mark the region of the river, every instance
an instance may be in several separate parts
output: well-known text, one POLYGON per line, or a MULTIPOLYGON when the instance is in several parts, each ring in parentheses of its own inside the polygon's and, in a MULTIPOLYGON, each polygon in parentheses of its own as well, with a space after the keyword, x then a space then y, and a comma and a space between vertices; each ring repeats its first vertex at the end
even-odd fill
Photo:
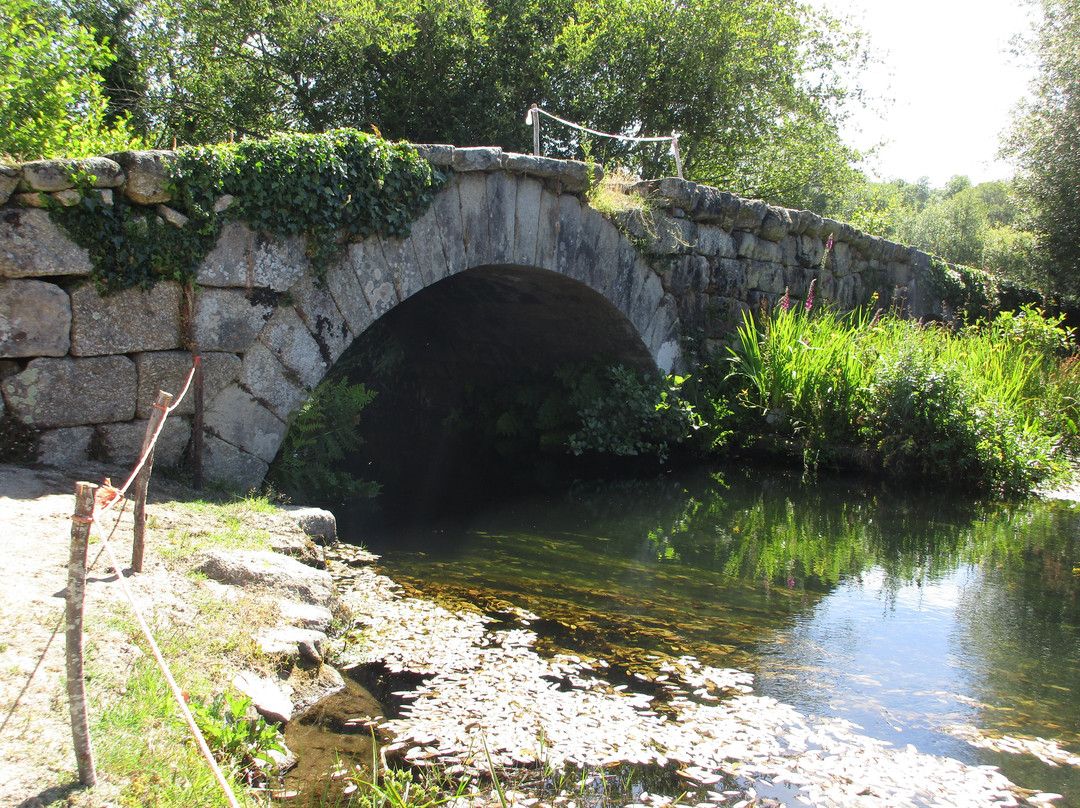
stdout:
POLYGON ((754 693, 775 697, 807 714, 849 719, 874 738, 975 764, 992 764, 1025 788, 1060 793, 1059 807, 1080 808, 1080 573, 1080 507, 1055 501, 1012 505, 976 501, 945 492, 874 485, 844 477, 807 484, 788 471, 733 469, 668 473, 649 480, 580 483, 567 493, 504 500, 455 520, 363 535, 367 548, 382 555, 382 569, 413 592, 437 599, 475 603, 495 621, 515 606, 539 616, 530 626, 543 653, 569 652, 603 660, 629 675, 648 667, 653 656, 694 656, 708 665, 739 668, 755 674, 754 693))

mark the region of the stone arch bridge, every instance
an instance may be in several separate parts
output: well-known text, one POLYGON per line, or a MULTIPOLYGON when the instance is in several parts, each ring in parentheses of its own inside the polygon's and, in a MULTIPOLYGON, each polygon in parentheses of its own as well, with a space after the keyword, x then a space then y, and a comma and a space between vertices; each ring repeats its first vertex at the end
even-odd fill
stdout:
MULTIPOLYGON (((901 299, 916 316, 923 315, 916 288, 930 256, 805 211, 787 210, 672 178, 640 184, 654 207, 604 215, 584 198, 594 170, 585 164, 505 153, 498 149, 420 146, 422 156, 452 171, 450 181, 404 239, 375 236, 349 246, 321 285, 315 283, 301 238, 282 238, 232 221, 199 267, 193 308, 175 282, 101 298, 85 279, 92 271, 86 251, 69 240, 42 208, 46 195, 71 203, 70 163, 45 160, 0 170, 0 418, 38 429, 38 461, 69 464, 92 458, 126 464, 136 459, 156 390, 179 391, 191 362, 184 345, 192 339, 203 351, 206 385, 204 474, 246 488, 260 483, 300 405, 355 338, 398 306, 422 305, 423 318, 443 324, 448 339, 477 357, 486 351, 455 323, 485 320, 515 349, 515 362, 546 354, 570 359, 595 354, 665 372, 684 366, 683 336, 721 340, 745 310, 776 302, 787 291, 799 298, 816 277, 819 294, 845 309, 866 302, 875 291, 882 300, 901 299)), ((169 206, 160 152, 130 152, 90 161, 99 193, 122 193, 180 227, 184 223, 169 206)), ((180 464, 191 438, 191 405, 186 402, 168 422, 156 455, 162 465, 180 464)))

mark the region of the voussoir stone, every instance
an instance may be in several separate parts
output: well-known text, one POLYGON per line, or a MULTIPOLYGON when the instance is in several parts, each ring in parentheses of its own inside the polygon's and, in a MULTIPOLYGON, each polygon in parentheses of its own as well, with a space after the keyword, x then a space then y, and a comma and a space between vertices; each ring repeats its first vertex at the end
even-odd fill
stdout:
POLYGON ((71 303, 68 294, 55 284, 29 279, 0 280, 0 358, 39 356, 59 357, 67 354, 70 343, 71 303))
POLYGON ((72 293, 71 354, 79 356, 91 356, 142 351, 174 350, 182 345, 180 304, 182 297, 182 288, 177 282, 160 282, 148 291, 133 287, 103 298, 93 285, 82 286, 72 293))
POLYGON ((203 457, 203 475, 206 480, 226 484, 244 492, 256 489, 262 482, 268 470, 268 464, 259 458, 207 432, 204 436, 203 457))
POLYGON ((206 429, 231 444, 252 454, 267 463, 274 460, 286 430, 286 424, 249 394, 232 384, 211 401, 203 418, 206 429))
POLYGON ((122 356, 85 358, 41 358, 32 360, 22 372, 4 379, 2 389, 9 412, 25 423, 43 427, 63 427, 126 421, 134 416, 137 379, 134 361, 122 356))
POLYGON ((127 179, 122 186, 123 193, 135 203, 148 205, 170 201, 171 164, 176 160, 176 153, 172 151, 146 150, 120 152, 107 156, 123 167, 127 179))
POLYGON ((78 246, 52 221, 44 210, 28 208, 0 210, 0 276, 10 278, 71 275, 82 276, 91 274, 93 268, 86 249, 78 246))
POLYGON ((215 548, 200 554, 195 563, 194 570, 222 583, 241 586, 254 586, 287 595, 304 603, 320 605, 329 608, 334 596, 332 577, 327 571, 315 569, 289 557, 268 551, 227 551, 215 548))

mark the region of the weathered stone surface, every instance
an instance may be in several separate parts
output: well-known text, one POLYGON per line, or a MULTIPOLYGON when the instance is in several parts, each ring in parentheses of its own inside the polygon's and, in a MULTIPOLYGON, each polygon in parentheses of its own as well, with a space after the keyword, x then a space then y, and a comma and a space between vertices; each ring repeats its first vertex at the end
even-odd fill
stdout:
POLYGON ((515 239, 512 262, 522 266, 533 266, 536 259, 538 228, 541 203, 542 185, 528 178, 519 178, 515 201, 515 239))
POLYGON ((337 541, 336 517, 332 512, 321 508, 302 506, 286 506, 284 510, 295 521, 305 533, 317 542, 323 545, 331 545, 337 541))
POLYGON ((269 630, 254 637, 255 642, 261 653, 269 655, 279 655, 317 665, 322 663, 327 637, 323 632, 304 628, 289 626, 269 630))
POLYGON ((471 147, 467 148, 455 148, 453 152, 451 166, 456 172, 481 172, 501 167, 502 148, 494 147, 471 147))
POLYGON ((582 206, 580 200, 573 196, 564 194, 560 197, 559 216, 557 227, 557 251, 555 263, 555 270, 561 274, 573 277, 572 272, 576 257, 576 253, 581 234, 581 226, 582 206))
POLYGON ((265 461, 222 440, 208 433, 204 438, 203 470, 206 481, 223 483, 233 486, 243 493, 257 488, 262 482, 269 467, 265 461))
POLYGON ((700 255, 717 258, 734 258, 736 254, 735 241, 730 233, 715 225, 698 224, 696 229, 697 233, 697 242, 695 248, 695 252, 700 255))
POLYGON ((168 188, 171 176, 170 166, 177 156, 173 151, 125 151, 108 156, 120 164, 126 174, 126 180, 121 187, 125 195, 136 203, 150 205, 169 201, 172 196, 168 188))
POLYGON ((52 193, 51 196, 61 205, 65 207, 71 207, 77 205, 82 199, 82 193, 75 189, 68 189, 52 193))
POLYGON ((781 247, 774 242, 762 240, 748 232, 741 231, 734 233, 737 255, 747 259, 777 263, 783 262, 783 252, 781 247))
POLYGON ((329 288, 318 288, 311 275, 307 274, 290 290, 295 302, 295 308, 307 329, 316 342, 323 360, 329 368, 352 342, 353 336, 329 288))
POLYGON ((137 381, 134 361, 122 356, 88 358, 41 358, 32 360, 24 371, 4 379, 2 383, 3 395, 9 412, 25 423, 43 427, 68 427, 130 420, 134 415, 137 381))
POLYGON ((356 273, 352 262, 354 250, 362 253, 362 245, 354 244, 349 246, 344 259, 327 271, 327 289, 345 320, 348 330, 355 335, 361 334, 375 319, 356 273))
POLYGON ((46 211, 30 209, 6 209, 0 212, 0 277, 15 278, 41 276, 88 275, 93 271, 87 251, 73 243, 50 219, 46 211))
POLYGON ((645 180, 637 183, 633 186, 634 190, 658 202, 662 207, 682 209, 687 212, 693 212, 698 193, 698 184, 675 177, 668 177, 653 180, 645 180))
POLYGON ((78 356, 92 356, 143 351, 173 350, 181 346, 180 304, 182 297, 182 287, 176 282, 160 282, 147 292, 135 287, 106 297, 100 296, 94 286, 84 285, 72 293, 71 354, 78 356))
POLYGON ((377 319, 396 306, 400 301, 392 272, 386 261, 381 241, 376 235, 362 243, 350 245, 348 256, 373 315, 377 319))
POLYGON ((564 174, 563 161, 552 158, 514 153, 504 153, 502 157, 502 167, 506 170, 513 173, 527 174, 534 177, 552 179, 559 179, 564 174))
POLYGON ((319 345, 311 334, 293 307, 281 307, 273 314, 260 334, 259 340, 266 345, 300 383, 311 388, 315 387, 330 367, 330 362, 324 359, 319 345))
POLYGON ((159 204, 154 208, 158 215, 167 222, 179 228, 186 226, 189 220, 187 216, 172 208, 162 204, 159 204))
MULTIPOLYGON (((164 390, 174 396, 174 403, 183 390, 192 366, 191 354, 183 351, 141 352, 134 357, 138 375, 138 389, 136 411, 136 418, 150 418, 158 391, 164 390)), ((207 352, 202 354, 201 363, 203 374, 204 401, 210 401, 227 386, 240 378, 241 359, 232 353, 207 352)), ((194 411, 194 393, 192 388, 178 405, 173 415, 191 415, 194 411)))
POLYGON ((702 256, 690 255, 681 257, 672 262, 668 271, 663 275, 662 279, 665 290, 669 293, 677 296, 689 292, 703 292, 707 287, 710 273, 708 260, 702 256))
POLYGON ((244 357, 240 380, 242 387, 260 403, 271 410, 282 421, 289 422, 293 413, 302 405, 309 395, 312 388, 302 382, 284 366, 275 354, 260 341, 256 341, 244 357))
MULTIPOLYGON (((381 244, 382 254, 391 277, 399 300, 403 301, 424 288, 424 282, 410 236, 404 240, 396 237, 386 238, 376 237, 381 244)), ((375 240, 371 239, 369 244, 375 240)))
POLYGON ((432 206, 441 236, 441 242, 447 265, 447 274, 452 275, 467 269, 468 265, 463 232, 460 195, 457 183, 450 183, 435 199, 432 206))
MULTIPOLYGON (((537 223, 537 246, 534 266, 555 271, 558 252, 559 236, 559 226, 563 196, 544 189, 541 193, 540 208, 537 223)), ((567 197, 575 204, 580 204, 575 198, 567 197)))
POLYGON ((516 216, 516 198, 518 186, 516 179, 502 172, 489 174, 487 186, 487 203, 489 219, 490 259, 492 263, 512 263, 514 255, 516 216))
POLYGON ((50 204, 52 200, 52 195, 44 192, 27 192, 25 193, 18 193, 13 196, 12 201, 24 208, 39 209, 46 209, 50 204))
POLYGON ((781 295, 785 292, 786 284, 784 268, 782 264, 764 261, 753 260, 748 262, 746 270, 748 288, 752 290, 758 290, 774 295, 781 295))
POLYGON ((253 586, 287 595, 304 603, 329 607, 333 599, 333 582, 328 572, 307 566, 296 560, 276 553, 261 551, 230 551, 214 548, 200 554, 193 566, 194 571, 204 574, 207 578, 228 584, 242 586, 253 586))
POLYGON ((18 186, 21 180, 21 169, 20 167, 0 162, 0 205, 5 204, 18 186))
POLYGON ((90 445, 95 433, 95 428, 91 426, 80 426, 48 430, 42 432, 38 439, 38 460, 43 463, 65 467, 73 467, 82 465, 90 461, 90 445))
POLYGON ((215 247, 206 257, 198 269, 197 280, 202 286, 223 287, 265 288, 280 292, 289 289, 309 270, 310 265, 305 253, 305 240, 297 236, 282 238, 261 230, 255 231, 243 222, 230 222, 223 227, 215 247))
POLYGON ((792 229, 792 220, 790 211, 784 208, 775 206, 768 206, 761 225, 757 232, 758 237, 767 241, 778 242, 784 239, 792 229))
POLYGON ((249 698, 257 712, 265 718, 268 723, 283 724, 292 719, 293 707, 291 700, 291 687, 288 688, 290 692, 286 692, 286 685, 275 679, 261 677, 254 673, 243 671, 233 676, 232 683, 234 687, 249 698))
POLYGON ((274 459, 286 431, 286 423, 236 385, 232 385, 220 393, 208 406, 204 419, 205 428, 228 443, 247 452, 268 463, 274 459))
POLYGON ((70 344, 71 302, 67 293, 54 284, 36 280, 16 279, 8 280, 0 279, 0 358, 39 356, 57 357, 66 355, 70 344))
POLYGON ((559 176, 562 191, 578 194, 583 193, 593 186, 601 182, 603 178, 603 169, 600 165, 586 162, 569 160, 563 162, 563 169, 559 176))
POLYGON ((453 145, 443 144, 421 144, 416 146, 419 156, 427 160, 433 165, 439 167, 448 167, 452 165, 454 156, 455 148, 453 145))
POLYGON ((303 603, 289 598, 280 598, 278 601, 281 618, 290 625, 325 633, 329 632, 333 621, 333 615, 330 609, 319 605, 303 603))
POLYGON ((462 233, 468 267, 473 268, 491 264, 490 255, 489 218, 487 206, 487 175, 478 173, 461 175, 458 185, 461 205, 462 233))
POLYGON ((75 187, 77 179, 93 177, 92 187, 101 188, 121 187, 126 177, 120 165, 115 161, 105 157, 92 157, 77 159, 49 159, 30 162, 22 164, 22 185, 25 190, 50 192, 61 191, 75 187))
POLYGON ((737 216, 732 226, 735 229, 756 233, 762 224, 769 207, 764 201, 741 199, 737 216))
POLYGON ((277 296, 267 290, 253 290, 250 294, 238 289, 224 289, 206 288, 200 290, 196 298, 194 324, 194 339, 203 351, 246 352, 273 313, 277 304, 277 296))
POLYGON ((438 282, 447 276, 448 270, 447 262, 441 239, 441 234, 435 211, 430 207, 422 216, 413 223, 409 239, 412 243, 423 286, 426 287, 438 282))
MULTIPOLYGON (((96 447, 106 462, 131 467, 140 459, 143 442, 149 420, 136 420, 131 422, 100 425, 97 429, 96 447)), ((190 441, 191 433, 190 425, 184 419, 171 416, 164 423, 155 448, 154 467, 174 468, 180 465, 190 441)))

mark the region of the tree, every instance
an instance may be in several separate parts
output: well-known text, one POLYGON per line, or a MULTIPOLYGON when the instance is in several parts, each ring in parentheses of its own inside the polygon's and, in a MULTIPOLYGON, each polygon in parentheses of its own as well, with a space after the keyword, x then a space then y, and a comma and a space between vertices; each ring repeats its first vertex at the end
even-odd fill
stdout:
POLYGON ((1030 99, 1020 106, 1003 150, 1017 166, 1017 188, 1022 209, 1036 235, 1050 281, 1057 291, 1075 296, 1080 293, 1080 0, 1041 0, 1042 19, 1032 40, 1022 45, 1034 59, 1039 72, 1031 88, 1030 99))
POLYGON ((107 102, 101 91, 99 70, 107 67, 111 59, 107 50, 93 40, 91 33, 56 6, 44 0, 0 0, 0 117, 0 153, 18 159, 66 154, 76 156, 126 147, 132 139, 124 120, 118 118, 111 128, 106 123, 107 102))
MULTIPOLYGON (((819 12, 782 0, 423 0, 68 0, 114 52, 118 64, 133 53, 140 64, 106 86, 118 110, 121 90, 139 95, 140 123, 169 141, 199 142, 226 139, 231 132, 263 135, 275 130, 321 131, 337 127, 375 128, 388 138, 531 150, 531 133, 523 124, 524 111, 534 102, 595 129, 623 134, 680 134, 688 177, 734 191, 798 207, 818 205, 851 178, 854 153, 842 144, 838 132, 850 94, 848 71, 858 70, 862 57, 862 37, 819 12)), ((653 177, 675 172, 666 145, 651 149, 585 142, 575 133, 546 126, 543 145, 548 156, 581 157, 590 145, 593 158, 618 162, 653 177)))

